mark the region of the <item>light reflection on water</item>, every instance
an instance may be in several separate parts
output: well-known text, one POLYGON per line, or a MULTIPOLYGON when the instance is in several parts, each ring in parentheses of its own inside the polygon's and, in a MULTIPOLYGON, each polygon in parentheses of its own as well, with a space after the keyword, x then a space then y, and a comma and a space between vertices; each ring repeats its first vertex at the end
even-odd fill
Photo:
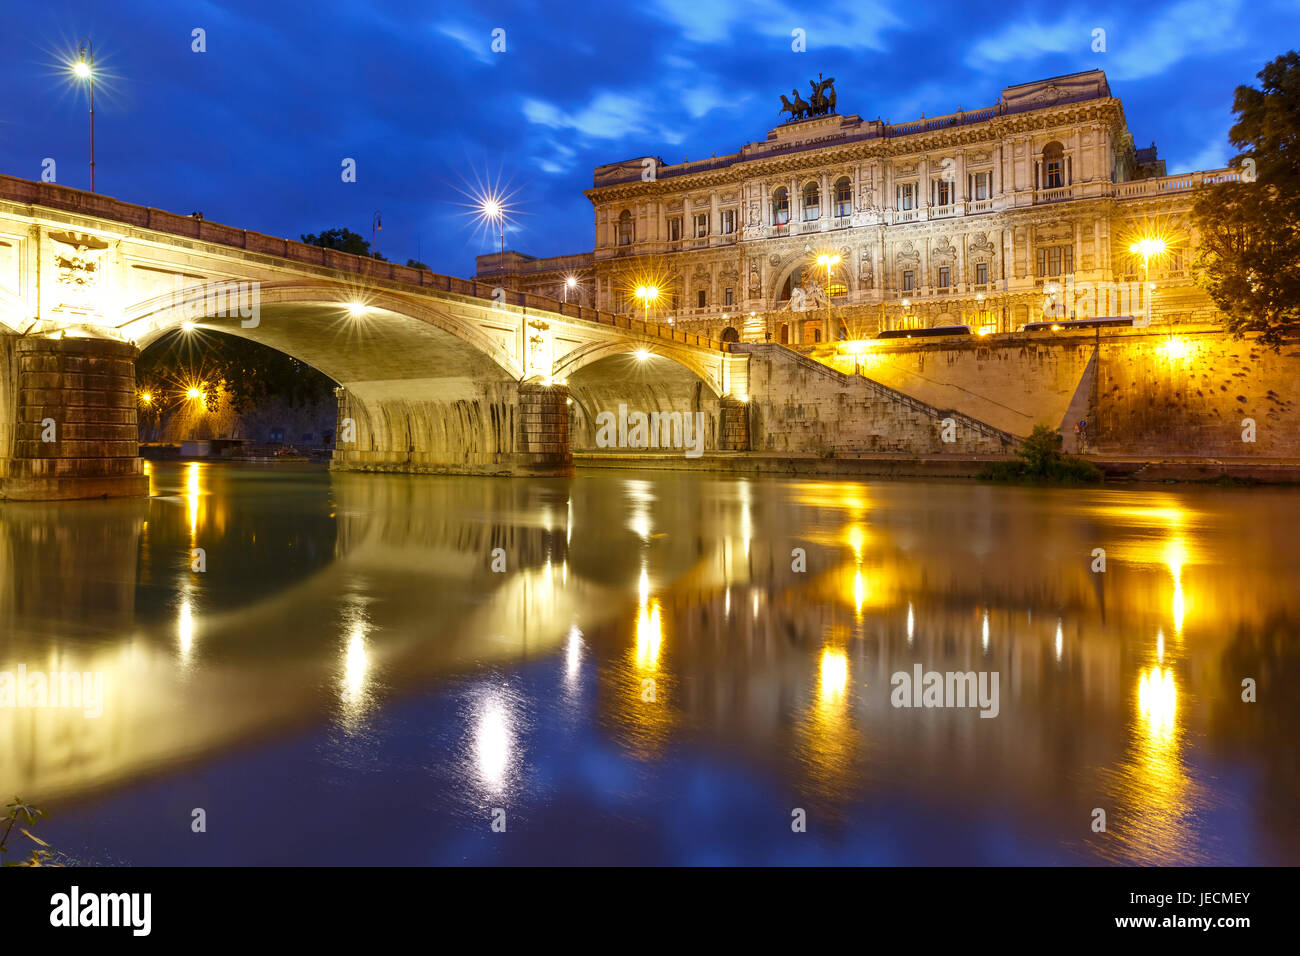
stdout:
POLYGON ((166 863, 193 859, 160 825, 125 841, 109 822, 120 801, 149 802, 215 774, 232 788, 257 791, 283 837, 227 846, 234 861, 317 862, 302 802, 337 810, 363 798, 384 807, 389 841, 351 851, 372 862, 581 860, 675 862, 697 859, 779 862, 795 859, 784 839, 792 807, 806 808, 811 826, 799 853, 829 862, 1300 862, 1288 766, 1297 692, 1295 576, 1300 564, 1295 491, 1126 490, 1052 491, 960 484, 767 481, 688 475, 502 481, 329 474, 312 470, 152 464, 150 501, 0 506, 0 604, 6 615, 0 673, 46 668, 104 673, 105 714, 94 721, 63 710, 0 707, 0 788, 58 811, 49 831, 75 852, 166 863), (917 664, 934 671, 998 670, 1001 713, 987 721, 971 709, 891 708, 890 674, 917 664), (479 843, 489 808, 509 808, 519 844, 479 843), (1268 703, 1243 703, 1241 679, 1269 674, 1268 703), (988 834, 1010 832, 1015 845, 990 850, 988 834), (1091 812, 1106 810, 1107 833, 1092 833, 1091 812), (205 548, 207 571, 192 570, 191 549, 205 548), (1097 547, 1106 549, 1105 573, 1090 570, 1097 547))

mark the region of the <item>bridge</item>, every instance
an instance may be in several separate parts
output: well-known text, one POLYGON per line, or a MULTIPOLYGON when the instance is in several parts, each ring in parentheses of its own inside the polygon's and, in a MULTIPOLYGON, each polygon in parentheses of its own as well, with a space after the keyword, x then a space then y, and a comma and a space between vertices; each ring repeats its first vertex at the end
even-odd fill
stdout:
POLYGON ((713 340, 649 322, 170 213, 58 185, 0 176, 0 497, 18 499, 130 496, 148 493, 137 443, 134 361, 146 346, 176 329, 226 333, 257 341, 309 364, 338 382, 338 430, 332 468, 344 470, 505 475, 560 475, 572 472, 572 449, 594 446, 596 414, 625 404, 633 410, 705 414, 705 449, 745 447, 749 357, 713 340))

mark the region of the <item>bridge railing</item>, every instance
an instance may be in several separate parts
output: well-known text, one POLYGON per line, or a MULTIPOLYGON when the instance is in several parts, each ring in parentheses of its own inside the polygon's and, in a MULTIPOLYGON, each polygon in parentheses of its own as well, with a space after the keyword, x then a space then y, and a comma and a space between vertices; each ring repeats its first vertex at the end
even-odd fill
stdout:
POLYGON ((301 263, 409 285, 565 315, 582 320, 643 333, 688 345, 726 352, 728 346, 716 340, 655 323, 648 323, 531 293, 505 289, 493 284, 460 278, 223 225, 194 216, 187 216, 119 201, 111 197, 53 184, 0 175, 0 200, 47 207, 105 219, 133 226, 301 263))

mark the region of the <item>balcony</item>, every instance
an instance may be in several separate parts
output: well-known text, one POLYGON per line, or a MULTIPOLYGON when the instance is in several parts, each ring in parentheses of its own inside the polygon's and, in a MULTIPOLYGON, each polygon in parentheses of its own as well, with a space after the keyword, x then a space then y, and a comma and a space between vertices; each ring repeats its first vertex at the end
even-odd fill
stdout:
POLYGON ((959 207, 955 204, 930 206, 928 219, 948 218, 957 215, 959 207))
POLYGON ((1114 194, 1117 199, 1141 198, 1190 191, 1199 186, 1241 181, 1241 169, 1222 169, 1179 175, 1144 179, 1115 184, 1114 194))
POLYGON ((919 217, 919 209, 895 210, 893 214, 893 223, 906 223, 918 221, 919 217))
POLYGON ((984 199, 982 200, 972 200, 967 203, 967 214, 977 214, 986 213, 992 211, 993 203, 993 199, 984 199))
POLYGON ((1038 204, 1065 201, 1075 198, 1075 187, 1074 185, 1034 190, 1034 203, 1038 204))

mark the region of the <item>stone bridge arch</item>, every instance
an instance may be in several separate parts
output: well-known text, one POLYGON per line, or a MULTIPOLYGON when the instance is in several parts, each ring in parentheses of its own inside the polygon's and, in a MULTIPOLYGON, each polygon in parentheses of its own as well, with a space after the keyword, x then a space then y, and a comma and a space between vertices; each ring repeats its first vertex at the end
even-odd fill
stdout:
POLYGON ((126 309, 121 332, 143 348, 190 321, 195 336, 211 331, 239 336, 267 345, 308 364, 335 380, 339 402, 333 468, 344 470, 477 474, 565 474, 572 468, 567 436, 562 432, 566 396, 522 381, 524 370, 516 358, 514 315, 474 301, 438 300, 375 288, 348 288, 338 282, 262 283, 257 290, 257 309, 230 307, 229 298, 213 297, 211 283, 161 294, 126 309))
POLYGON ((260 283, 257 289, 258 315, 248 319, 239 314, 214 316, 202 310, 213 302, 229 303, 229 297, 216 298, 211 291, 215 285, 239 286, 235 279, 227 283, 213 282, 169 292, 144 300, 124 310, 120 332, 142 349, 164 335, 192 321, 199 330, 209 329, 246 338, 277 349, 314 367, 342 384, 391 377, 393 358, 405 355, 410 360, 429 359, 431 371, 439 360, 450 367, 478 366, 475 370, 503 380, 520 381, 525 373, 507 342, 486 333, 472 317, 493 311, 489 307, 466 303, 451 304, 375 288, 346 289, 336 282, 298 283, 260 283), (352 315, 352 304, 361 305, 363 313, 352 315))
POLYGON ((725 422, 745 413, 744 403, 725 393, 726 364, 720 352, 714 365, 688 350, 632 341, 602 343, 576 350, 557 366, 556 380, 565 382, 570 400, 568 430, 574 452, 650 452, 675 453, 714 451, 724 446, 725 422), (634 433, 625 444, 621 439, 628 432, 619 424, 613 434, 616 443, 610 445, 611 432, 601 430, 601 421, 626 422, 638 414, 646 416, 646 422, 668 422, 667 430, 656 426, 653 437, 646 435, 650 447, 636 445, 634 433), (677 423, 687 423, 680 434, 673 429, 677 423))

